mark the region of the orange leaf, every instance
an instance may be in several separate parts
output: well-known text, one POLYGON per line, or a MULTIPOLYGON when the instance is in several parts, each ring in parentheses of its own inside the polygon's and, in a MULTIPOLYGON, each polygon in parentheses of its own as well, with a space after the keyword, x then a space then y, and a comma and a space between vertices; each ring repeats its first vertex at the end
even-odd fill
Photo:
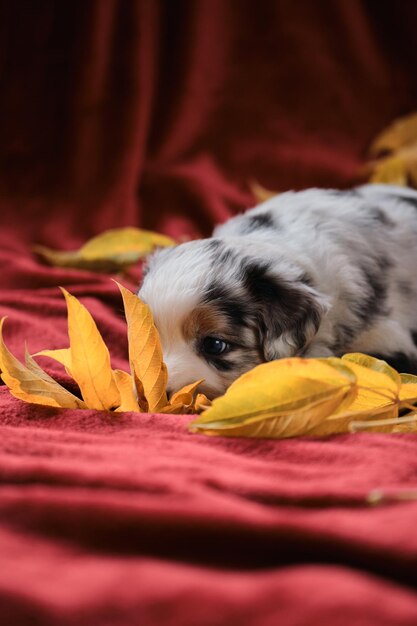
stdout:
POLYGON ((148 306, 122 285, 118 284, 123 299, 128 330, 129 357, 132 375, 137 386, 139 402, 143 409, 150 412, 157 412, 167 405, 166 387, 167 383, 167 370, 163 358, 162 350, 157 329, 154 324, 151 312, 148 306))

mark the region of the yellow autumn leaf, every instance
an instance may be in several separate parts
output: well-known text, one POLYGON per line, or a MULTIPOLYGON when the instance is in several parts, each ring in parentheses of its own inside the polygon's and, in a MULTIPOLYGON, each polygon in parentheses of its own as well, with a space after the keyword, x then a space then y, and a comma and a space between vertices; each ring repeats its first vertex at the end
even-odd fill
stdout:
MULTIPOLYGON (((392 389, 396 389, 401 382, 401 378, 397 371, 384 360, 362 353, 357 352, 355 353, 347 353, 342 356, 341 360, 349 365, 353 363, 360 365, 374 372, 381 373, 389 377, 393 381, 394 385, 391 384, 392 389)), ((326 361, 331 361, 333 357, 329 357, 326 361)))
POLYGON ((80 388, 83 399, 90 409, 109 410, 116 408, 120 405, 120 394, 114 379, 110 363, 110 357, 108 349, 104 342, 90 313, 78 300, 64 289, 62 289, 68 307, 68 331, 70 343, 71 359, 71 373, 80 388))
POLYGON ((115 410, 117 412, 127 412, 131 411, 135 412, 139 412, 140 410, 134 387, 133 379, 130 374, 121 370, 114 370, 114 378, 120 395, 121 403, 115 410))
POLYGON ((380 133, 378 135, 373 142, 370 148, 370 154, 377 155, 384 152, 393 152, 397 151, 401 148, 417 143, 417 113, 413 113, 397 119, 393 122, 380 133))
MULTIPOLYGON (((339 359, 333 359, 292 357, 273 361, 275 370, 280 376, 284 371, 296 376, 307 377, 311 380, 315 380, 333 385, 337 385, 342 382, 348 380, 351 384, 355 383, 355 377, 348 366, 339 359)), ((256 380, 257 375, 255 367, 241 376, 240 379, 244 384, 257 384, 256 380)), ((258 367, 264 369, 269 368, 269 362, 256 367, 258 367)), ((352 393, 349 393, 349 401, 350 403, 352 393)), ((232 386, 237 385, 237 380, 231 385, 232 386)), ((271 383, 274 382, 272 377, 271 383)))
POLYGON ((107 272, 116 272, 135 264, 139 259, 143 258, 158 247, 166 247, 176 245, 175 241, 169 237, 155 232, 131 227, 109 230, 95 237, 82 246, 79 250, 71 251, 58 251, 42 246, 36 246, 35 251, 45 260, 52 265, 62 267, 68 267, 107 272))
MULTIPOLYGON (((401 380, 399 374, 384 361, 360 353, 345 354, 341 360, 348 365, 356 377, 356 396, 348 407, 340 407, 332 414, 304 434, 319 436, 323 436, 347 432, 351 431, 351 423, 362 418, 368 420, 397 418, 400 406, 400 400, 401 380)), ((329 357, 326 362, 340 361, 340 360, 329 357)))
POLYGON ((67 373, 72 377, 71 370, 71 352, 70 348, 63 348, 65 349, 46 350, 40 351, 32 356, 43 356, 48 357, 54 360, 64 366, 67 373))
POLYGON ((179 403, 172 404, 168 404, 158 411, 163 414, 175 414, 179 415, 182 414, 186 414, 190 411, 187 411, 186 407, 184 407, 183 403, 179 402, 179 403))
POLYGON ((129 357, 131 372, 136 384, 138 395, 139 403, 143 411, 157 412, 168 404, 166 392, 167 380, 167 370, 163 358, 158 332, 155 326, 150 309, 139 298, 124 287, 118 283, 123 299, 128 329, 128 335, 129 357))
POLYGON ((405 432, 416 428, 416 418, 399 416, 399 409, 405 407, 413 409, 412 403, 417 401, 417 377, 405 374, 400 375, 384 361, 359 353, 345 355, 342 359, 335 358, 319 359, 287 359, 265 364, 245 374, 232 384, 224 396, 214 401, 213 406, 191 424, 191 428, 209 434, 228 436, 269 437, 289 437, 299 435, 324 436, 366 428, 380 432, 405 432), (317 383, 330 380, 325 370, 316 368, 308 370, 311 387, 307 387, 301 363, 310 368, 309 361, 332 367, 344 374, 349 370, 354 383, 344 400, 332 408, 329 404, 311 404, 320 388, 317 383), (286 373, 297 372, 296 389, 308 392, 291 414, 286 409, 285 400, 295 399, 294 391, 287 388, 286 373), (279 393, 270 386, 269 398, 265 398, 263 383, 274 383, 268 379, 275 374, 279 393), (275 407, 275 414, 268 413, 272 396, 277 399, 281 392, 281 404, 275 407), (254 407, 254 396, 261 404, 254 407), (253 414, 244 414, 248 408, 253 414))
POLYGON ((157 411, 167 413, 194 413, 208 407, 210 403, 204 395, 195 393, 201 380, 186 386, 174 394, 169 403, 166 396, 167 372, 162 356, 162 351, 157 330, 153 323, 149 308, 132 293, 120 286, 123 297, 128 325, 129 347, 132 375, 121 370, 111 370, 110 357, 107 349, 93 319, 85 307, 74 297, 62 289, 67 302, 68 314, 68 329, 71 347, 57 350, 43 350, 33 355, 51 358, 64 366, 68 374, 73 377, 79 386, 85 402, 75 397, 69 400, 65 389, 61 388, 27 353, 25 368, 4 348, 4 356, 15 366, 9 371, 13 371, 15 378, 5 372, 5 380, 14 394, 28 401, 38 402, 38 398, 22 393, 20 385, 29 375, 41 381, 50 393, 59 389, 63 392, 62 402, 48 399, 46 393, 41 399, 42 403, 57 406, 76 406, 80 408, 88 408, 118 411, 157 411))
POLYGON ((1 377, 9 389, 13 396, 26 402, 54 407, 73 408, 86 408, 84 402, 68 391, 44 372, 33 360, 27 352, 26 355, 26 365, 24 365, 10 353, 4 342, 2 329, 6 318, 3 318, 0 322, 0 363, 1 377))
MULTIPOLYGON (((168 404, 160 409, 160 412, 166 414, 188 414, 197 412, 196 406, 197 398, 203 394, 195 394, 198 387, 203 381, 202 379, 185 386, 171 396, 168 404), (196 395, 196 399, 193 398, 196 395)), ((201 397, 198 401, 201 402, 201 397)))
POLYGON ((191 396, 191 401, 198 386, 205 380, 200 378, 200 380, 185 386, 178 391, 174 393, 170 399, 170 403, 173 404, 179 402, 188 401, 191 396))
POLYGON ((185 386, 178 391, 179 392, 174 393, 170 399, 170 403, 171 405, 179 403, 183 404, 186 407, 192 407, 194 400, 194 396, 196 391, 198 387, 205 379, 201 379, 193 383, 185 386))
POLYGON ((399 410, 406 408, 412 411, 415 410, 414 404, 417 402, 417 376, 409 374, 400 374, 400 387, 395 401, 393 404, 377 407, 371 410, 361 412, 353 411, 347 415, 348 429, 353 432, 361 430, 366 430, 370 432, 415 432, 417 425, 417 413, 411 413, 399 418, 399 410))
POLYGON ((354 353, 343 355, 342 361, 346 363, 355 374, 357 378, 358 391, 354 402, 350 405, 349 410, 366 410, 391 404, 398 400, 401 381, 399 374, 384 361, 359 353, 354 353))
POLYGON ((208 409, 212 405, 212 401, 207 398, 203 393, 198 393, 196 396, 194 404, 194 411, 195 413, 199 413, 200 411, 208 409))
MULTIPOLYGON (((323 394, 321 383, 310 381, 300 378, 294 378, 291 382, 286 381, 283 391, 285 395, 292 395, 297 388, 302 387, 306 393, 303 403, 290 408, 288 403, 286 410, 282 410, 279 405, 275 408, 260 413, 256 411, 256 418, 241 418, 224 419, 225 414, 233 415, 233 409, 229 402, 232 398, 228 398, 228 403, 213 402, 212 407, 207 410, 189 426, 192 431, 207 434, 237 437, 283 438, 299 436, 306 434, 321 422, 325 417, 336 410, 345 397, 342 390, 327 388, 323 394)), ((257 397, 259 405, 266 405, 268 398, 265 393, 259 392, 257 397)))
POLYGON ((391 157, 383 158, 373 164, 372 166, 369 182, 376 184, 390 184, 402 186, 407 186, 408 181, 407 164, 404 158, 400 156, 393 156, 391 157))
POLYGON ((327 364, 324 360, 293 358, 265 363, 244 374, 231 385, 224 396, 214 400, 212 406, 190 425, 191 429, 209 434, 219 434, 233 436, 272 437, 290 437, 299 435, 309 430, 340 407, 349 404, 356 396, 356 378, 349 368, 341 362, 327 364))
POLYGON ((171 403, 162 408, 159 412, 165 414, 196 414, 201 412, 201 411, 209 408, 211 404, 210 400, 203 394, 197 394, 196 399, 189 402, 183 402, 171 403))
POLYGON ((400 401, 400 408, 417 402, 417 376, 409 374, 400 374, 401 384, 399 395, 400 401))
POLYGON ((379 134, 370 147, 370 153, 374 158, 366 167, 370 183, 385 184, 392 184, 417 187, 417 113, 413 113, 396 120, 379 134))

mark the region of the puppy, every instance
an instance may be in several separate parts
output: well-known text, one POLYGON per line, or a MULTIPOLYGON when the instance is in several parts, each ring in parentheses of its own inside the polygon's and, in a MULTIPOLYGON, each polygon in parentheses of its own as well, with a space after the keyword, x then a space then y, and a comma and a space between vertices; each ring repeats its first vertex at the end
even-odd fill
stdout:
POLYGON ((201 378, 205 380, 202 390, 211 398, 221 394, 238 376, 262 362, 297 355, 308 357, 323 357, 357 351, 375 355, 390 361, 402 371, 417 371, 417 265, 417 193, 412 190, 388 185, 366 185, 350 191, 312 189, 281 194, 215 228, 212 238, 194 241, 156 252, 149 260, 139 297, 150 305, 160 335, 169 376, 169 388, 174 389, 201 378))

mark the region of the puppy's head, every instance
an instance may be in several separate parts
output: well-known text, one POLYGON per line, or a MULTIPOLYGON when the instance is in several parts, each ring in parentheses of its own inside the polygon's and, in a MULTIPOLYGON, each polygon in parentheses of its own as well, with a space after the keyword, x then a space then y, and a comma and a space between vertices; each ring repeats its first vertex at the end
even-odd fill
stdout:
POLYGON ((296 267, 271 253, 274 258, 272 262, 263 245, 236 238, 194 241, 158 252, 150 258, 139 296, 150 306, 160 335, 169 377, 169 390, 175 390, 200 378, 206 379, 200 389, 210 397, 220 396, 238 376, 262 362, 302 353, 316 333, 327 308, 326 300, 315 290, 306 276, 296 267))

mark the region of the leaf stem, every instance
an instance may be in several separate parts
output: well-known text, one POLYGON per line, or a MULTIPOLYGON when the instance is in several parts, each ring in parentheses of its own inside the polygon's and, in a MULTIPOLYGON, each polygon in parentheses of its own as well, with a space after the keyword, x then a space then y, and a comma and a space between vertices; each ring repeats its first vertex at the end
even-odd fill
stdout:
POLYGON ((350 432, 356 432, 357 429, 364 429, 372 427, 407 424, 408 423, 417 422, 417 413, 403 417, 382 419, 378 420, 360 421, 354 421, 350 422, 349 426, 350 432))

